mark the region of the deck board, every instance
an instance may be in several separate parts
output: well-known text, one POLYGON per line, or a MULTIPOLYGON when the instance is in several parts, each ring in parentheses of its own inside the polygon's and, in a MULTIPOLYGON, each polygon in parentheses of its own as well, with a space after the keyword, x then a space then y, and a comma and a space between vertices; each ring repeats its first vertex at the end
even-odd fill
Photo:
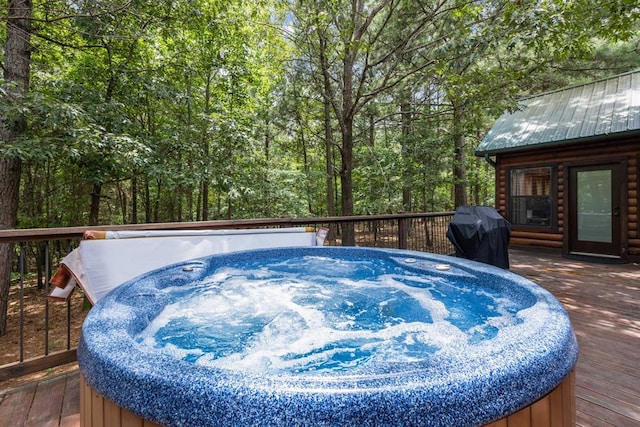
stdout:
POLYGON ((24 427, 56 427, 60 424, 57 419, 61 414, 62 404, 64 397, 65 382, 59 381, 53 378, 39 382, 34 396, 32 406, 24 427))
MULTIPOLYGON (((512 271, 528 277, 554 294, 564 305, 569 313, 580 347, 580 351, 576 374, 576 395, 577 427, 640 427, 640 264, 595 264, 564 259, 554 252, 512 249, 510 253, 512 271)), ((76 371, 10 390, 0 391, 0 427, 41 426, 79 427, 79 375, 76 371)))
POLYGON ((33 400, 35 386, 28 387, 25 387, 0 398, 0 426, 4 426, 8 427, 12 425, 20 426, 24 424, 28 416, 33 400))

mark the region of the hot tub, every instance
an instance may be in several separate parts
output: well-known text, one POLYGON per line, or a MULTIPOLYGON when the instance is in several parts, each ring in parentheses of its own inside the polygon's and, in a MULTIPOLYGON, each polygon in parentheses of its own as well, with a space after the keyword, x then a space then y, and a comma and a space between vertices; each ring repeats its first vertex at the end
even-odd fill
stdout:
POLYGON ((335 426, 476 426, 504 420, 538 416, 567 425, 575 420, 572 371, 578 357, 577 343, 566 312, 551 294, 524 278, 492 266, 461 259, 407 251, 362 248, 312 247, 259 250, 211 256, 162 268, 118 287, 93 307, 84 322, 78 356, 82 379, 81 417, 85 426, 113 411, 168 426, 330 425, 335 426))

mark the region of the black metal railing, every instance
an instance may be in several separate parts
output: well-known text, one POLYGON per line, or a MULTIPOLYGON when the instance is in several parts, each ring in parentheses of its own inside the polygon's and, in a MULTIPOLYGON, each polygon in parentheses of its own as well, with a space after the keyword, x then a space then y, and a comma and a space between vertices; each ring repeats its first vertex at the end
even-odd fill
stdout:
POLYGON ((451 254, 456 251, 446 237, 447 228, 454 212, 340 217, 257 219, 250 220, 167 223, 37 229, 0 230, 0 244, 14 244, 15 259, 8 303, 7 331, 0 339, 0 382, 32 373, 49 369, 75 361, 81 323, 89 308, 81 292, 75 292, 69 300, 64 302, 51 301, 47 298, 51 274, 59 263, 78 243, 86 230, 168 230, 191 229, 268 228, 304 226, 330 229, 325 245, 342 245, 341 230, 345 227, 354 227, 356 246, 408 249, 441 254, 451 254))

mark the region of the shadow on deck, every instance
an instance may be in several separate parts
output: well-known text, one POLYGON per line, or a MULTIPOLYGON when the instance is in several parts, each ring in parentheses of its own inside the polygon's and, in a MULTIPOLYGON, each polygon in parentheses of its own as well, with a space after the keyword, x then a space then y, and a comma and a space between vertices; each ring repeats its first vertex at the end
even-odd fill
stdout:
MULTIPOLYGON (((569 314, 580 345, 580 354, 576 370, 577 426, 610 426, 628 427, 640 425, 640 264, 595 264, 561 258, 557 253, 512 248, 510 252, 511 270, 531 279, 555 295, 565 306, 569 314)), ((79 374, 75 371, 14 389, 0 391, 0 426, 79 426, 79 374)))

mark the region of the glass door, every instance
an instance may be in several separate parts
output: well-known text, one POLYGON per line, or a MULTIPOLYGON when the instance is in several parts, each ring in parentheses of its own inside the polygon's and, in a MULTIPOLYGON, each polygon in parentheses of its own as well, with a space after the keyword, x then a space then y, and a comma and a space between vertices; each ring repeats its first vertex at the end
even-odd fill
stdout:
POLYGON ((620 164, 615 164, 577 167, 570 168, 570 252, 577 253, 586 253, 603 255, 620 256, 620 164))

